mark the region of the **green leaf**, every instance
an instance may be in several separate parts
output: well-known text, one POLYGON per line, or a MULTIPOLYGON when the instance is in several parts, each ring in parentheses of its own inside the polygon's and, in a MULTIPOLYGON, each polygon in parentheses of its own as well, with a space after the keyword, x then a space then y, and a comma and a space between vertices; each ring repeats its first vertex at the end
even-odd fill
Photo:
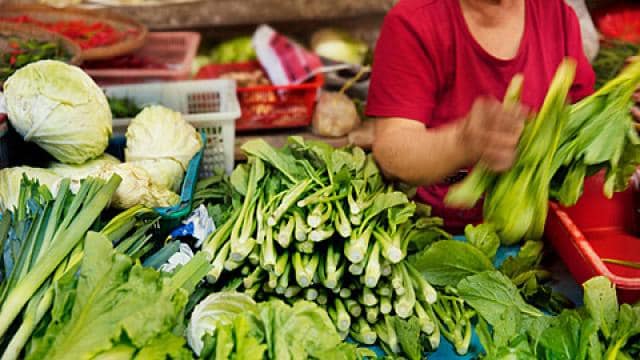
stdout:
POLYGON ((561 315, 554 320, 549 328, 545 330, 540 339, 540 345, 546 349, 546 353, 553 359, 564 360, 577 360, 578 350, 580 342, 580 338, 581 318, 574 312, 568 311, 564 311, 561 315))
POLYGON ((470 224, 466 226, 464 230, 467 241, 483 252, 488 258, 493 259, 495 256, 500 245, 500 240, 493 225, 487 223, 474 226, 470 224))
POLYGON ((177 336, 171 333, 165 333, 152 340, 135 356, 135 360, 152 360, 161 359, 184 360, 192 359, 191 351, 185 348, 185 339, 181 336, 177 336))
POLYGON ((264 334, 261 325, 256 317, 251 313, 244 313, 234 319, 234 328, 236 345, 235 354, 235 359, 258 360, 262 360, 267 349, 267 347, 264 341, 264 334))
POLYGON ((269 164, 278 170, 292 183, 296 183, 300 180, 304 179, 304 170, 296 166, 296 161, 294 157, 284 151, 276 149, 262 139, 254 139, 256 140, 251 140, 242 145, 241 149, 248 155, 254 156, 269 164))
POLYGON ((423 357, 423 350, 420 341, 420 334, 421 328, 418 319, 412 315, 407 321, 396 316, 391 319, 400 344, 400 346, 405 355, 411 360, 421 360, 423 357))
POLYGON ((584 300, 585 306, 589 314, 596 321, 606 339, 610 338, 615 328, 619 310, 616 291, 615 288, 608 278, 602 276, 598 276, 591 279, 583 284, 584 292, 584 300))
POLYGON ((230 177, 230 181, 233 187, 236 191, 244 196, 247 194, 247 188, 249 180, 249 171, 246 164, 241 164, 236 167, 232 173, 230 177))
POLYGON ((511 256, 506 259, 502 264, 499 270, 509 278, 513 279, 522 274, 532 270, 538 266, 542 258, 543 242, 539 241, 527 241, 522 247, 515 257, 511 256))
POLYGON ((435 243, 428 249, 413 256, 409 260, 414 267, 420 271, 423 275, 431 284, 439 286, 456 286, 460 281, 466 277, 494 269, 492 262, 477 248, 467 243, 455 240, 443 240, 435 243))
POLYGON ((517 289, 510 280, 498 271, 487 271, 462 279, 458 285, 458 289, 459 293, 462 298, 493 326, 498 324, 503 313, 510 307, 516 307, 521 312, 525 319, 539 317, 543 315, 539 310, 527 304, 522 298, 517 289))
MULTIPOLYGON (((152 346, 157 338, 169 333, 179 324, 187 298, 186 292, 179 288, 172 291, 171 279, 162 277, 161 273, 134 263, 132 259, 115 251, 108 240, 100 234, 89 232, 86 238, 84 255, 74 303, 70 315, 62 319, 58 326, 51 327, 44 336, 51 341, 33 342, 37 345, 29 355, 28 359, 40 359, 44 358, 67 359, 90 358, 106 351, 117 345, 123 339, 127 339, 127 344, 142 350, 145 346, 152 346)), ((66 297, 61 295, 56 297, 56 301, 63 301, 66 297)), ((66 306, 53 305, 59 309, 66 306)))

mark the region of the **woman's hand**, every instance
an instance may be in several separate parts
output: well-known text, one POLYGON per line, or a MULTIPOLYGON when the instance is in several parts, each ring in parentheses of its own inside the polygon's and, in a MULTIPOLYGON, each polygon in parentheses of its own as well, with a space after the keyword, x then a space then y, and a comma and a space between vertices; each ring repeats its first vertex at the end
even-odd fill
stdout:
POLYGON ((465 120, 460 123, 458 134, 458 139, 470 165, 481 162, 490 169, 497 172, 507 171, 513 164, 517 155, 516 150, 528 113, 524 107, 516 105, 506 107, 495 99, 483 97, 476 100, 465 120))

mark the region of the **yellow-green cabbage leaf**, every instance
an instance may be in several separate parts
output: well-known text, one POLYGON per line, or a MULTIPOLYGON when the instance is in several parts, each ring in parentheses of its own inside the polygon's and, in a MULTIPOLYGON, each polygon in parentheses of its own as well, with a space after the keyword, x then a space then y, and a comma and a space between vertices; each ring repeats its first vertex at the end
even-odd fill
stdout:
POLYGON ((106 97, 103 92, 88 75, 79 68, 59 61, 45 60, 27 65, 14 73, 4 84, 4 89, 9 119, 14 128, 28 141, 32 141, 43 148, 59 161, 64 163, 81 164, 104 153, 112 131, 112 116, 106 97))

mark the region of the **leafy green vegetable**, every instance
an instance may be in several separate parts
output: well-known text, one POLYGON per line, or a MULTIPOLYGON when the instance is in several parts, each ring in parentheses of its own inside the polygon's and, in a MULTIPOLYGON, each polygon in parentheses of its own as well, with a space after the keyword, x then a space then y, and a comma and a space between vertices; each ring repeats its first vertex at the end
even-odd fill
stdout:
POLYGON ((549 184, 554 173, 552 167, 553 156, 558 148, 562 131, 567 122, 569 110, 565 103, 575 74, 576 62, 566 58, 558 68, 549 88, 543 104, 535 119, 526 124, 518 145, 518 159, 509 171, 497 175, 482 168, 478 171, 473 171, 469 177, 449 193, 446 200, 451 205, 471 206, 478 201, 482 193, 486 192, 483 210, 485 221, 494 225, 503 244, 513 244, 525 238, 537 239, 542 236, 548 208, 547 201, 549 193, 549 184))
POLYGON ((501 315, 505 312, 507 308, 514 306, 525 316, 530 318, 534 318, 542 316, 542 312, 526 303, 518 292, 518 290, 509 279, 497 271, 488 271, 467 277, 461 280, 458 286, 459 295, 484 318, 488 321, 488 323, 495 326, 499 321, 501 315))
POLYGON ((147 354, 178 354, 181 359, 189 356, 184 346, 185 340, 171 333, 179 325, 188 294, 182 287, 194 279, 202 279, 209 265, 203 255, 199 254, 170 278, 163 278, 159 272, 141 266, 128 257, 114 250, 106 238, 96 233, 88 233, 85 244, 85 255, 83 259, 80 276, 75 289, 67 289, 69 295, 57 294, 53 312, 58 314, 49 325, 44 335, 34 340, 33 347, 27 355, 28 359, 54 358, 59 359, 73 359, 97 356, 119 345, 126 345, 147 354), (60 308, 68 309, 61 313, 60 308), (160 340, 164 346, 160 349, 160 340), (149 350, 143 351, 149 345, 149 350))
POLYGON ((487 257, 487 256, 474 246, 467 243, 455 240, 443 240, 435 243, 428 249, 411 257, 409 262, 417 269, 421 272, 427 281, 434 285, 441 286, 457 286, 461 280, 471 275, 494 269, 492 262, 487 257))
POLYGON ((494 226, 490 224, 482 224, 475 226, 471 225, 467 225, 464 230, 467 241, 479 249, 490 259, 494 258, 500 245, 500 240, 494 226))
POLYGON ((618 305, 617 296, 615 288, 607 278, 601 277, 596 277, 584 283, 583 286, 585 291, 584 298, 585 306, 590 315, 596 321, 606 339, 610 338, 615 327, 618 316, 618 305))
POLYGON ((392 323, 394 327, 403 353, 411 360, 421 360, 425 351, 422 343, 420 342, 421 338, 421 330, 419 322, 415 316, 405 320, 398 317, 392 317, 392 323))
MULTIPOLYGON (((358 353, 355 346, 343 344, 341 339, 327 313, 315 304, 305 301, 299 301, 290 306, 278 300, 273 300, 257 304, 257 308, 239 312, 228 313, 229 317, 211 319, 215 330, 213 334, 205 335, 201 358, 218 358, 255 359, 261 359, 265 357, 269 359, 359 359, 358 353)), ((242 294, 227 293, 227 297, 238 297, 242 294)))

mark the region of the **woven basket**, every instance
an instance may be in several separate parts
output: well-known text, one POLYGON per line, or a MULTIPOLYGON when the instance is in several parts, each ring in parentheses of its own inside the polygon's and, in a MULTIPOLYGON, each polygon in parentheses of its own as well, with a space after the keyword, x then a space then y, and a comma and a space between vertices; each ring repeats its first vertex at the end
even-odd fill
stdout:
POLYGON ((143 46, 148 32, 147 27, 132 19, 125 16, 119 15, 104 11, 96 11, 71 8, 60 9, 41 5, 0 5, 0 19, 25 15, 43 22, 47 22, 81 20, 89 23, 102 22, 110 25, 119 31, 127 31, 132 30, 135 34, 113 45, 82 50, 82 60, 93 60, 106 59, 130 53, 138 49, 143 46))
MULTIPOLYGON (((82 56, 80 47, 69 39, 60 35, 35 26, 20 24, 15 24, 0 22, 0 54, 11 50, 8 47, 8 42, 3 39, 16 38, 26 40, 32 39, 35 40, 49 42, 58 42, 70 56, 70 58, 67 62, 74 65, 80 65, 82 62, 82 56)), ((0 87, 4 84, 0 81, 0 87)))

